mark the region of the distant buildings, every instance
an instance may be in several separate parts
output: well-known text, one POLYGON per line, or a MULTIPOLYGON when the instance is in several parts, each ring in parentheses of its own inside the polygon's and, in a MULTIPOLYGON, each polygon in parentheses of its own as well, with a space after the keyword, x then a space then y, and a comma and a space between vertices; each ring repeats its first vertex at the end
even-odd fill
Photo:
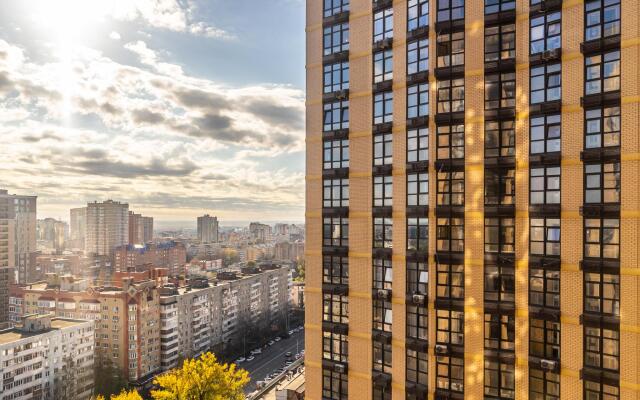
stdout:
POLYGON ((69 235, 69 226, 66 222, 57 220, 53 218, 37 219, 37 243, 38 249, 52 250, 58 254, 62 253, 66 247, 66 243, 69 235))
POLYGON ((52 318, 47 315, 29 315, 22 318, 21 323, 18 327, 0 331, 0 362, 3 378, 0 382, 0 391, 3 399, 21 400, 42 399, 71 400, 88 400, 92 398, 94 385, 94 322, 62 318, 52 318))
POLYGON ((217 243, 219 240, 219 228, 218 221, 217 217, 213 217, 208 214, 197 218, 197 228, 198 240, 202 243, 217 243))
POLYGON ((280 242, 275 244, 274 253, 274 258, 277 260, 300 261, 304 259, 304 241, 297 241, 292 243, 287 241, 288 242, 280 242))
POLYGON ((272 229, 270 225, 263 224, 258 222, 252 222, 249 226, 249 231, 252 238, 258 242, 264 243, 271 239, 272 229))
POLYGON ((166 268, 171 276, 179 275, 184 273, 184 267, 187 261, 186 256, 186 248, 183 243, 171 241, 160 243, 149 243, 142 245, 127 245, 118 247, 114 250, 113 259, 115 271, 123 272, 127 271, 130 272, 148 270, 149 266, 159 268, 166 268))
POLYGON ((87 207, 82 207, 80 208, 75 208, 70 210, 70 241, 67 247, 71 249, 85 249, 86 229, 87 207))
POLYGON ((115 247, 128 244, 129 238, 129 204, 109 200, 104 202, 95 202, 87 204, 85 253, 95 255, 110 255, 112 251, 115 247))
POLYGON ((145 217, 140 214, 136 214, 129 210, 129 245, 145 244, 153 240, 153 227, 154 221, 152 217, 145 217))
MULTIPOLYGON (((0 326, 8 320, 9 292, 9 286, 11 282, 12 284, 15 265, 14 249, 14 229, 13 210, 10 206, 9 198, 5 196, 0 196, 0 326)), ((1 194, 6 192, 0 191, 1 194)))
POLYGON ((28 281, 28 272, 31 268, 31 254, 37 250, 36 235, 37 224, 36 220, 37 196, 27 196, 11 195, 5 190, 0 190, 0 202, 3 202, 7 208, 7 216, 13 220, 12 224, 14 265, 16 272, 15 280, 20 283, 24 283, 28 281))

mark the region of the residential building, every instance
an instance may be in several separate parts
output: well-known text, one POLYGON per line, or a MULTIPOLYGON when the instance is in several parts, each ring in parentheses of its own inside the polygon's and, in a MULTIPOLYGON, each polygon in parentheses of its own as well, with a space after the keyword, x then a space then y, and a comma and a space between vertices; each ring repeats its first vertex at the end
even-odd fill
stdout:
POLYGON ((170 241, 157 243, 149 243, 142 245, 128 245, 117 247, 114 251, 113 260, 116 271, 128 271, 130 272, 144 270, 151 266, 155 268, 165 268, 169 270, 169 275, 174 276, 184 273, 184 267, 186 263, 186 248, 184 244, 180 242, 170 241))
POLYGON ((104 202, 95 202, 87 204, 85 251, 86 255, 110 256, 112 252, 116 247, 128 244, 129 234, 129 225, 128 204, 108 200, 104 202))
POLYGON ((640 122, 638 63, 639 2, 634 0, 501 0, 307 1, 307 71, 306 322, 306 389, 310 399, 637 399, 640 395, 639 358, 640 324, 638 259, 640 122))
POLYGON ((15 225, 15 220, 13 217, 13 208, 9 198, 5 196, 0 198, 0 328, 8 321, 9 297, 9 287, 13 280, 15 268, 15 258, 14 254, 15 248, 14 243, 15 237, 14 233, 15 225))
POLYGON ((31 196, 11 195, 5 190, 0 190, 0 199, 8 203, 13 220, 13 227, 14 258, 15 274, 14 281, 22 283, 28 282, 30 278, 28 274, 32 267, 30 263, 32 258, 31 254, 37 251, 36 232, 36 220, 37 196, 31 196))
POLYGON ((218 219, 214 216, 207 215, 202 216, 197 218, 197 228, 198 240, 202 243, 217 243, 219 240, 219 230, 218 219))
POLYGON ((272 233, 272 229, 270 225, 263 224, 258 222, 251 222, 249 226, 249 231, 252 239, 259 243, 264 243, 270 240, 272 233))
POLYGON ((95 345, 94 322, 64 318, 53 318, 48 315, 28 315, 22 318, 21 324, 10 329, 0 330, 0 364, 2 368, 3 378, 0 382, 0 391, 2 399, 23 400, 41 399, 80 400, 88 400, 92 398, 94 385, 94 349, 95 345))
POLYGON ((304 241, 287 242, 279 242, 274 245, 274 258, 278 260, 301 261, 304 257, 304 241))
POLYGON ((37 245, 39 249, 53 250, 56 254, 60 254, 65 250, 69 233, 69 226, 66 222, 57 220, 53 218, 37 219, 37 245))
POLYGON ((132 211, 129 211, 129 245, 137 245, 149 243, 153 240, 153 217, 145 217, 140 214, 137 214, 132 211))
POLYGON ((74 208, 70 210, 70 242, 68 247, 71 249, 85 249, 86 232, 87 224, 87 207, 83 207, 79 208, 74 208))

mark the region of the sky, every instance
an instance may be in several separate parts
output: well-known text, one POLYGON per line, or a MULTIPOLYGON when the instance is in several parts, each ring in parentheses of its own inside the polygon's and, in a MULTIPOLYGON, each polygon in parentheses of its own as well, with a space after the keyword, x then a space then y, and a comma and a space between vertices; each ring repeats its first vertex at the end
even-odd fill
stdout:
POLYGON ((128 202, 131 209, 153 217, 159 222, 194 221, 196 216, 207 213, 235 221, 303 221, 304 213, 304 0, 5 0, 0 2, 0 186, 12 193, 38 196, 38 216, 69 220, 69 209, 93 201, 114 200, 128 202))

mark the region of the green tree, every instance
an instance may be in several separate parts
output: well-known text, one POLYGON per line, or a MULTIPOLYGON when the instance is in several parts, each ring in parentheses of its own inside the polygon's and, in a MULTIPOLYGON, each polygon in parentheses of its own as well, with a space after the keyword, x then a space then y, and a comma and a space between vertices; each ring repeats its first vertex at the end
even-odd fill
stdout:
POLYGON ((248 373, 243 370, 237 370, 235 364, 219 364, 215 356, 211 353, 205 353, 198 359, 186 360, 181 367, 170 371, 155 378, 154 383, 162 388, 158 390, 152 390, 151 394, 153 399, 158 400, 241 400, 245 398, 243 388, 249 381, 248 373))
POLYGON ((128 381, 123 375, 121 369, 110 360, 101 358, 97 358, 95 365, 95 393, 103 396, 107 399, 124 391, 128 388, 128 381))

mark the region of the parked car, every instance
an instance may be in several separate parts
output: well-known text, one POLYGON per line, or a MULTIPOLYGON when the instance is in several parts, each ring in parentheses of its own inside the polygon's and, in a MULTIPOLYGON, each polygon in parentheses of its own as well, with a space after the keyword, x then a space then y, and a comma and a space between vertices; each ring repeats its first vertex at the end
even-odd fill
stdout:
POLYGON ((271 346, 276 343, 272 340, 271 339, 268 343, 268 346, 271 346))
POLYGON ((275 339, 274 337, 275 342, 278 342, 282 340, 283 339, 279 336, 278 335, 275 339))
POLYGON ((255 355, 261 354, 262 352, 262 350, 260 349, 255 349, 251 351, 250 354, 255 355))
POLYGON ((254 360, 256 358, 253 356, 251 356, 247 358, 246 361, 249 362, 254 360))
POLYGON ((236 360, 235 361, 236 364, 239 364, 246 361, 246 358, 242 357, 241 357, 236 360))
POLYGON ((286 358, 287 357, 291 357, 292 356, 292 352, 289 351, 285 353, 286 358))

